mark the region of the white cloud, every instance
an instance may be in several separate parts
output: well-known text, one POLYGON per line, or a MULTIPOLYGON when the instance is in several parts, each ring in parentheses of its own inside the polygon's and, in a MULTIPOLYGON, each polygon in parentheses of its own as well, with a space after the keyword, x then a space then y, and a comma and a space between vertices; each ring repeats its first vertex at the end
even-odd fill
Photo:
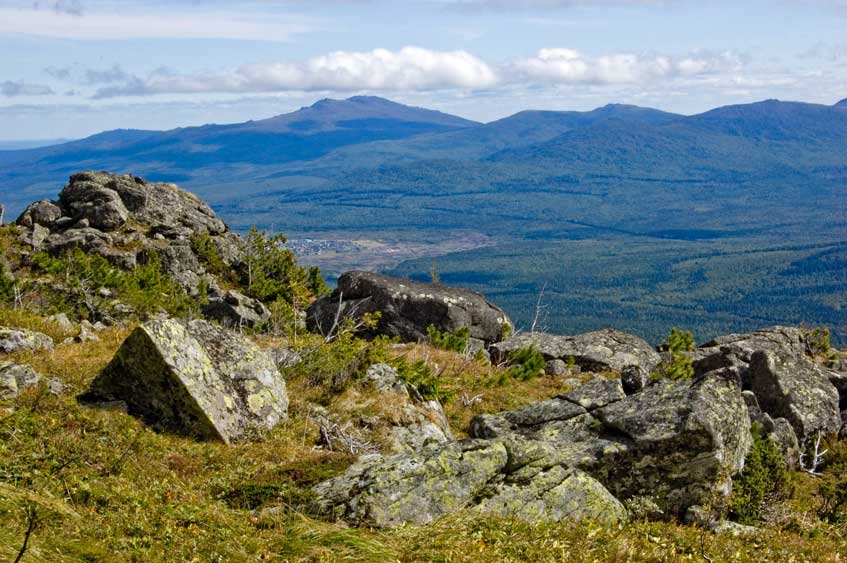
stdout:
POLYGON ((477 89, 491 87, 499 81, 496 73, 486 62, 464 51, 435 51, 417 47, 405 47, 397 51, 380 49, 364 52, 337 51, 298 63, 251 64, 226 71, 185 74, 174 73, 162 68, 144 78, 132 77, 121 86, 100 88, 95 96, 99 98, 168 93, 190 93, 213 92, 226 93, 304 91, 351 91, 368 90, 391 91, 425 91, 445 89, 477 89))
POLYGON ((20 81, 8 81, 0 82, 0 95, 8 97, 19 96, 37 96, 50 95, 54 93, 50 87, 45 85, 28 83, 20 81))
POLYGON ((632 53, 614 53, 591 58, 574 49, 558 48, 546 48, 538 51, 535 56, 514 61, 511 66, 514 73, 528 80, 549 83, 632 84, 648 82, 677 77, 688 77, 741 71, 744 58, 732 52, 712 53, 707 52, 695 53, 686 56, 648 55, 632 53))
POLYGON ((500 66, 492 65, 465 51, 437 51, 416 47, 405 47, 396 51, 381 49, 363 52, 337 51, 300 62, 284 62, 244 65, 230 70, 217 70, 187 74, 160 68, 144 77, 125 74, 118 66, 100 74, 113 78, 110 84, 97 90, 95 97, 104 98, 161 94, 314 91, 346 92, 361 91, 408 92, 452 89, 461 90, 481 90, 504 85, 557 84, 644 85, 672 79, 738 75, 744 67, 744 58, 732 52, 697 52, 683 56, 618 53, 589 57, 574 49, 545 47, 532 57, 514 60, 500 66))

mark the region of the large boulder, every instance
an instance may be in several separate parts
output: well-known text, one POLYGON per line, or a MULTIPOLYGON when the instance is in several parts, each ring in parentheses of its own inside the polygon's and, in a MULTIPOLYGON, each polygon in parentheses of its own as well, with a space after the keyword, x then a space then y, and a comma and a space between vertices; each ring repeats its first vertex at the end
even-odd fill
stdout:
POLYGON ((148 423, 167 430, 209 439, 219 439, 227 443, 245 439, 271 429, 287 416, 288 402, 285 383, 270 357, 247 339, 204 321, 182 322, 168 319, 152 321, 140 326, 127 338, 110 363, 96 378, 82 400, 90 402, 119 400, 126 402, 129 412, 145 419, 148 423))
POLYGON ((760 409, 774 418, 785 418, 791 425, 801 443, 819 432, 825 433, 838 432, 841 426, 838 391, 830 381, 827 371, 804 357, 785 352, 757 351, 752 354, 749 370, 748 379, 751 391, 756 395, 760 409))
POLYGON ((790 354, 796 356, 803 356, 807 348, 807 338, 804 330, 798 327, 774 326, 761 329, 752 333, 742 334, 732 334, 719 336, 703 344, 699 348, 702 354, 716 353, 733 354, 742 361, 749 364, 754 353, 758 351, 776 352, 782 354, 790 354))
POLYGON ((500 341, 513 327, 510 319, 500 308, 487 301, 481 294, 466 290, 419 282, 362 271, 350 271, 339 277, 337 288, 332 294, 313 303, 307 313, 307 324, 311 330, 326 334, 337 330, 339 322, 346 318, 360 319, 366 313, 380 313, 381 317, 375 329, 363 327, 360 332, 365 335, 385 334, 409 342, 421 341, 427 338, 427 329, 431 324, 443 332, 454 332, 461 328, 469 328, 471 338, 482 340, 487 344, 500 341))
POLYGON ((661 357, 647 342, 636 336, 611 329, 606 329, 572 336, 564 336, 541 333, 522 333, 491 346, 490 351, 493 360, 498 363, 508 361, 510 353, 520 349, 532 347, 543 354, 546 360, 560 360, 566 362, 570 359, 584 371, 600 372, 605 371, 619 372, 635 371, 643 377, 651 373, 660 362, 661 357))
POLYGON ((42 333, 25 329, 17 328, 0 327, 0 353, 8 354, 23 351, 52 350, 54 344, 52 338, 42 333))
POLYGON ((52 226, 63 214, 62 209, 55 203, 47 199, 43 199, 38 201, 31 203, 18 218, 16 223, 21 226, 31 228, 36 224, 48 227, 52 226))
POLYGON ((740 472, 752 441, 746 407, 735 372, 721 369, 690 383, 662 380, 623 400, 599 409, 593 413, 611 439, 622 446, 609 449, 602 462, 595 466, 593 474, 619 498, 638 496, 652 496, 665 513, 683 517, 691 507, 708 505, 715 494, 727 497, 731 491, 731 476, 740 472))
POLYGON ((638 393, 628 396, 598 380, 571 393, 506 413, 478 416, 471 422, 471 437, 499 440, 509 444, 511 463, 529 467, 549 467, 557 464, 585 471, 604 485, 619 499, 644 496, 652 496, 665 514, 681 517, 692 507, 707 504, 713 494, 728 495, 731 483, 728 477, 742 469, 744 458, 751 443, 747 409, 734 372, 715 372, 694 382, 656 381, 638 393))
POLYGON ((67 211, 69 216, 76 221, 85 221, 88 226, 105 232, 118 230, 126 223, 129 217, 129 213, 117 192, 104 183, 96 175, 87 175, 83 173, 71 177, 71 182, 58 196, 63 209, 67 211))
POLYGON ((746 374, 753 355, 757 352, 769 352, 796 357, 805 357, 808 347, 806 331, 797 327, 773 326, 758 330, 752 333, 723 335, 715 338, 699 346, 695 351, 688 354, 693 361, 693 366, 696 376, 718 369, 730 367, 739 369, 746 386, 746 374))

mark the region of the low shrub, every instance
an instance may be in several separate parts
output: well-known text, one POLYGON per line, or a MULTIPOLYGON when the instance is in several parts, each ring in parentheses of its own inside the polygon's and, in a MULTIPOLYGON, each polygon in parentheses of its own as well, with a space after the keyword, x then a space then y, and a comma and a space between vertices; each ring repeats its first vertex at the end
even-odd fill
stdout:
POLYGON ((508 361, 510 366, 506 372, 509 378, 516 379, 522 381, 528 381, 534 379, 540 375, 543 375, 546 367, 546 361, 542 353, 536 350, 533 345, 528 348, 523 348, 513 351, 509 354, 508 361))
POLYGON ((730 514, 737 521, 746 524, 758 522, 767 506, 791 496, 790 475, 778 446, 770 439, 762 435, 760 425, 754 424, 752 429, 753 445, 745 460, 745 465, 741 475, 733 479, 733 490, 730 502, 730 514))
POLYGON ((439 349, 461 353, 466 351, 470 337, 470 330, 466 327, 462 327, 453 332, 441 332, 435 325, 431 324, 427 327, 427 331, 431 345, 439 349))

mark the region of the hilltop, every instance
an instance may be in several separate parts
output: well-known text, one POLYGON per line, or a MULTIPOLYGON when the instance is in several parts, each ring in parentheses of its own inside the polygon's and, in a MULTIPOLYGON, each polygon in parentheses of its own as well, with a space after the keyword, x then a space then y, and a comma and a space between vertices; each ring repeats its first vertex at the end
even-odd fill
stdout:
POLYGON ((346 272, 331 293, 316 270, 299 266, 280 238, 253 231, 241 238, 199 198, 172 185, 88 170, 74 174, 55 200, 38 200, 0 234, 0 555, 51 561, 287 560, 292 561, 428 561, 460 554, 460 561, 658 560, 691 556, 747 562, 766 558, 836 562, 843 551, 847 447, 841 437, 847 414, 847 365, 824 329, 777 327, 719 337, 696 346, 692 334, 675 329, 658 349, 636 335, 610 329, 572 335, 519 332, 505 311, 482 295, 465 289, 358 271, 346 272))

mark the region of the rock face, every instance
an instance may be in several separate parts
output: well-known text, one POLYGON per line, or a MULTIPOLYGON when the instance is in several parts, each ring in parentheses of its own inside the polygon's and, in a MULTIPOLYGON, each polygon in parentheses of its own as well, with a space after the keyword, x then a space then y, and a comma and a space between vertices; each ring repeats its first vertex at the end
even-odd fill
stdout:
POLYGON ((616 372, 635 371, 645 378, 658 365, 661 359, 658 353, 644 340, 636 336, 610 329, 570 336, 562 336, 543 333, 523 333, 491 346, 492 360, 499 363, 507 361, 510 353, 519 349, 533 347, 544 355, 546 360, 560 360, 566 362, 569 358, 584 371, 612 371, 616 372))
POLYGON ((339 277, 337 289, 329 296, 316 301, 307 311, 307 323, 310 329, 326 334, 334 330, 336 319, 348 317, 359 318, 366 313, 381 312, 381 318, 376 329, 361 331, 367 335, 383 334, 399 338, 406 342, 415 342, 427 339, 427 327, 434 324, 441 332, 452 332, 465 327, 469 329, 471 338, 482 340, 487 344, 500 341, 506 333, 514 329, 511 321, 502 310, 489 302, 480 294, 466 290, 446 287, 360 271, 350 271, 339 277))
POLYGON ((156 320, 138 327, 126 340, 110 363, 97 377, 82 399, 86 401, 125 401, 130 413, 140 416, 150 423, 168 430, 210 439, 219 439, 227 443, 248 438, 271 429, 287 416, 288 401, 285 384, 271 358, 248 340, 203 321, 180 322, 175 320, 156 320))
POLYGON ((683 518, 689 510, 707 504, 714 494, 727 496, 732 488, 730 476, 740 471, 751 441, 747 410, 735 373, 717 371, 695 382, 656 381, 640 392, 626 397, 619 380, 598 378, 567 394, 503 414, 478 416, 471 422, 470 435, 476 440, 426 447, 418 453, 362 460, 343 475, 316 487, 319 511, 361 525, 392 527, 408 522, 425 523, 444 514, 466 508, 497 515, 522 518, 533 521, 589 518, 616 522, 626 517, 619 500, 650 495, 666 515, 683 518))
POLYGON ((0 327, 0 353, 9 354, 21 351, 52 350, 54 344, 52 338, 44 334, 37 332, 24 329, 14 328, 0 327))
POLYGON ((58 201, 40 200, 27 207, 16 221, 23 230, 21 240, 35 251, 46 251, 55 255, 77 248, 103 256, 118 268, 131 269, 146 260, 151 251, 157 251, 165 270, 191 291, 195 290, 204 272, 190 245, 192 236, 209 235, 226 265, 235 266, 241 262, 242 244, 238 236, 228 231, 226 226, 202 200, 172 184, 149 183, 139 177, 88 171, 71 175, 68 185, 59 194, 58 201))
POLYGON ((805 358, 778 352, 757 351, 752 355, 748 376, 751 390, 755 395, 762 410, 775 418, 785 418, 791 425, 801 443, 818 432, 828 433, 837 432, 841 426, 841 419, 838 393, 823 370, 805 358))
POLYGON ((714 369, 727 368, 737 370, 744 389, 755 395, 758 408, 774 423, 773 430, 767 424, 762 428, 768 436, 783 447, 783 453, 788 461, 796 459, 793 443, 803 444, 819 432, 837 432, 842 425, 839 409, 847 408, 847 379, 837 372, 818 366, 809 355, 809 345, 806 331, 796 327, 773 326, 747 334, 734 334, 718 337, 700 346, 693 354, 693 367, 698 375, 714 369), (796 434, 793 438, 789 435, 792 431, 796 434))

